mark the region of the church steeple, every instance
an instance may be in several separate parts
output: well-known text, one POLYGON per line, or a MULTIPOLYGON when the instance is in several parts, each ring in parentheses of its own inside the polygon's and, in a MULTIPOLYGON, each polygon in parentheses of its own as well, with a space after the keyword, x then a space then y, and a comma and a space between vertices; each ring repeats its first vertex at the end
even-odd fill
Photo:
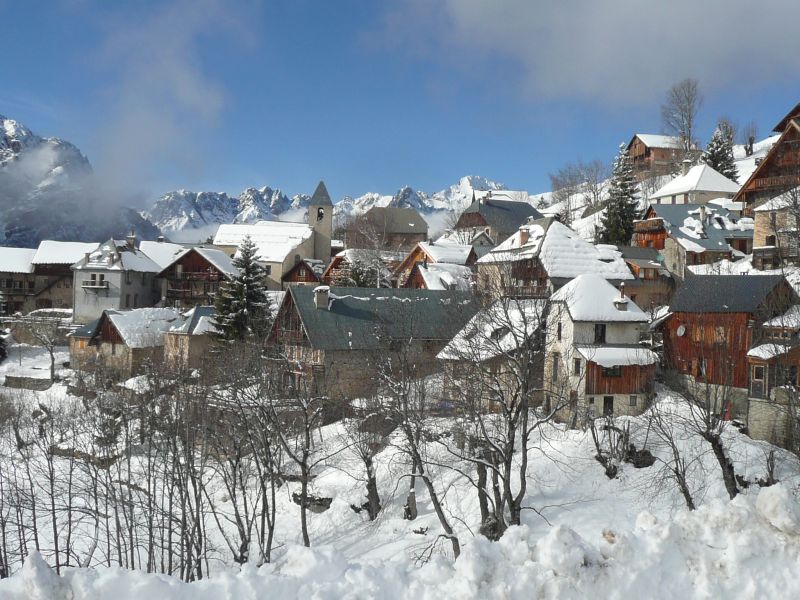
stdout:
POLYGON ((330 196, 324 183, 325 182, 321 180, 315 190, 311 198, 310 205, 315 206, 333 206, 330 196))
POLYGON ((332 222, 333 204, 324 182, 320 181, 313 194, 310 201, 308 211, 308 223, 314 231, 314 259, 323 260, 327 266, 330 259, 331 252, 332 222))

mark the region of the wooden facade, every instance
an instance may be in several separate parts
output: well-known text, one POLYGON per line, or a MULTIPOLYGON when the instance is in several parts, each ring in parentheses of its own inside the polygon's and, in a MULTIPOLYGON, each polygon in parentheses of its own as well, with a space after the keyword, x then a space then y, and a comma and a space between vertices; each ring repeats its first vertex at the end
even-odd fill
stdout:
POLYGON ((313 285, 321 283, 322 279, 321 272, 325 264, 319 261, 319 269, 315 269, 314 264, 304 259, 298 262, 295 266, 282 276, 282 283, 285 285, 313 285))
POLYGON ((189 308, 198 305, 209 305, 213 304, 221 282, 227 279, 227 275, 214 265, 205 257, 194 249, 190 249, 158 275, 163 280, 162 287, 162 296, 169 304, 189 308))
POLYGON ((663 250, 665 246, 665 241, 667 237, 667 232, 662 219, 656 216, 652 207, 650 207, 645 215, 644 219, 635 222, 631 245, 642 247, 653 248, 659 250, 663 250))
POLYGON ((649 394, 652 390, 652 385, 655 372, 655 365, 629 365, 621 366, 611 369, 607 369, 591 361, 587 361, 586 371, 585 392, 586 396, 609 394, 649 394))
POLYGON ((627 150, 629 156, 633 167, 640 179, 642 175, 648 175, 665 174, 670 172, 671 165, 675 163, 678 149, 674 148, 670 148, 649 146, 636 134, 629 143, 627 150))

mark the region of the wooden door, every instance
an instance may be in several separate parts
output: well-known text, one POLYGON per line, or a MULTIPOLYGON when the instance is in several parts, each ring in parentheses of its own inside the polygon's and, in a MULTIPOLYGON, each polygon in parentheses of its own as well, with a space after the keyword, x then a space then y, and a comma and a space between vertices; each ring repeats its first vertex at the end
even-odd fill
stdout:
POLYGON ((603 396, 603 416, 613 416, 613 412, 614 398, 613 396, 603 396))

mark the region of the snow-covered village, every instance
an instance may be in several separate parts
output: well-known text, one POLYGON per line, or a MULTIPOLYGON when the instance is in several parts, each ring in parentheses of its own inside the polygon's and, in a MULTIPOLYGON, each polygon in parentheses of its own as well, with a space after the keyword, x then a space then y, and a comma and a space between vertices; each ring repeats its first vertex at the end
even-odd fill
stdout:
POLYGON ((0 3, 10 51, 0 54, 0 447, 0 596, 1 600, 527 598, 783 599, 800 597, 800 90, 800 39, 790 31, 800 6, 779 0, 758 7, 738 1, 669 4, 502 2, 291 3, 155 0, 139 3, 0 3))

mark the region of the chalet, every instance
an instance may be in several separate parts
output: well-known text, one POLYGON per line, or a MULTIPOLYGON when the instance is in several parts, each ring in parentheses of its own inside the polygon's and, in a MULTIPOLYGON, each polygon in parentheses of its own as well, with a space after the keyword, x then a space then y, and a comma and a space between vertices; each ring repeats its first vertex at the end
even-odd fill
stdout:
POLYGON ((196 306, 180 316, 164 334, 164 362, 167 368, 174 372, 189 372, 202 367, 208 358, 208 354, 215 344, 215 332, 214 321, 215 311, 213 306, 196 306))
POLYGON ((403 287, 418 289, 472 291, 474 283, 474 274, 472 268, 462 265, 443 263, 430 263, 424 262, 415 264, 403 287))
POLYGON ((379 360, 389 357, 407 343, 404 358, 413 360, 414 376, 423 377, 435 368, 437 354, 477 311, 476 302, 472 296, 461 292, 402 289, 383 290, 379 289, 291 286, 287 291, 274 323, 270 338, 283 354, 287 380, 314 393, 334 397, 358 397, 374 393, 378 386, 379 360))
POLYGON ((658 250, 648 247, 642 248, 635 246, 618 246, 623 259, 634 275, 634 279, 626 282, 626 291, 631 300, 645 310, 668 305, 675 287, 675 279, 664 265, 664 258, 658 250))
POLYGON ((282 289, 290 285, 318 285, 322 280, 322 276, 326 268, 324 261, 315 259, 301 259, 299 262, 282 276, 282 289))
POLYGON ((743 202, 748 213, 756 206, 761 203, 800 185, 800 103, 782 118, 773 130, 780 136, 761 161, 757 163, 754 171, 741 187, 734 200, 743 202))
POLYGON ((554 292, 547 320, 547 339, 544 372, 544 385, 548 394, 563 406, 557 414, 561 419, 574 424, 599 415, 639 415, 649 406, 658 355, 640 344, 642 333, 646 331, 649 318, 624 292, 625 284, 618 289, 598 274, 582 274, 554 292))
POLYGON ((477 257, 480 258, 496 246, 495 242, 484 229, 474 233, 470 230, 449 230, 433 242, 436 244, 450 244, 471 245, 475 251, 477 257))
POLYGON ((453 230, 463 232, 475 237, 481 232, 485 232, 491 240, 499 241, 507 238, 530 219, 539 219, 543 217, 527 200, 527 193, 517 193, 506 191, 493 191, 483 192, 475 191, 471 204, 460 216, 453 230))
POLYGON ((680 155, 683 146, 679 137, 653 134, 635 134, 627 146, 627 152, 630 158, 634 169, 640 179, 652 175, 668 174, 680 155))
POLYGON ((346 231, 346 245, 350 248, 371 248, 410 251, 417 243, 426 241, 428 237, 428 224, 416 209, 410 208, 391 207, 372 207, 364 214, 356 218, 346 231))
POLYGON ((399 287, 403 287, 411 274, 412 269, 417 264, 443 263, 470 267, 474 266, 477 260, 477 255, 473 247, 468 244, 462 244, 422 242, 417 244, 395 270, 394 275, 399 287))
POLYGON ((632 242, 633 246, 653 248, 661 251, 667 268, 675 277, 684 278, 688 265, 711 264, 723 259, 743 256, 752 250, 754 220, 746 217, 739 218, 733 213, 715 204, 654 205, 647 209, 643 219, 635 222, 632 242))
POLYGON ((687 277, 673 298, 670 307, 671 314, 662 325, 666 365, 681 375, 709 384, 734 388, 735 412, 743 413, 750 381, 747 352, 767 339, 769 328, 764 330, 764 323, 786 312, 798 299, 783 275, 697 275, 687 277))
POLYGON ((139 249, 158 265, 163 270, 173 263, 178 256, 186 251, 189 245, 178 244, 165 241, 163 236, 159 236, 158 240, 154 241, 150 241, 144 240, 139 243, 139 249))
POLYGON ((101 367, 121 378, 127 378, 141 373, 148 364, 160 364, 163 359, 164 334, 180 319, 180 313, 177 309, 167 308, 142 308, 126 311, 104 310, 100 318, 75 331, 70 337, 70 362, 78 369, 90 370, 101 367))
POLYGON ((234 277, 239 270, 233 266, 230 256, 220 249, 198 246, 189 248, 185 248, 172 257, 172 261, 158 274, 161 284, 161 298, 164 305, 187 309, 197 305, 212 305, 221 283, 234 277))
POLYGON ((12 314, 25 311, 26 299, 33 294, 36 285, 32 262, 36 249, 0 247, 0 289, 3 314, 12 314))
POLYGON ((332 217, 333 205, 324 183, 320 182, 311 198, 308 210, 307 223, 298 223, 279 221, 259 221, 254 224, 221 224, 213 239, 213 244, 224 251, 230 256, 234 256, 244 239, 249 236, 258 249, 258 260, 266 270, 266 287, 271 290, 280 290, 283 283, 283 276, 304 258, 320 260, 327 265, 331 257, 332 217))
POLYGON ((781 267, 784 263, 792 263, 797 264, 800 260, 800 253, 798 249, 798 239, 800 235, 800 187, 792 189, 769 200, 753 209, 754 225, 752 260, 753 266, 758 269, 772 269, 781 267))
POLYGON ((160 284, 156 276, 162 269, 136 246, 136 236, 132 233, 124 240, 109 240, 90 252, 72 266, 73 276, 73 306, 75 323, 85 324, 97 318, 106 310, 119 310, 153 306, 160 301, 160 284))
POLYGON ((673 179, 649 196, 650 202, 656 204, 703 204, 718 198, 733 198, 741 186, 737 183, 729 179, 711 167, 705 164, 697 164, 683 174, 673 179))
POLYGON ((369 249, 358 249, 350 248, 339 253, 332 259, 322 276, 322 282, 326 285, 345 287, 392 287, 393 277, 394 272, 406 256, 405 252, 400 251, 369 249), (365 285, 363 280, 369 280, 370 285, 365 285))
POLYGON ((545 299, 520 299, 504 297, 498 299, 487 308, 478 312, 441 351, 437 357, 444 366, 443 392, 447 401, 465 403, 476 401, 489 410, 495 409, 498 399, 508 399, 520 393, 529 393, 535 404, 541 403, 541 378, 543 357, 544 325, 548 303, 545 299))
POLYGON ((762 323, 763 341, 749 350, 747 355, 750 378, 748 410, 748 432, 754 439, 762 439, 786 448, 794 447, 798 430, 800 415, 797 392, 800 387, 800 305, 793 305, 786 313, 762 323))
POLYGON ((546 297, 573 278, 586 273, 596 273, 616 284, 633 279, 633 275, 615 246, 594 245, 584 240, 574 231, 552 218, 547 218, 532 221, 522 226, 510 237, 477 261, 477 289, 494 296, 535 297, 546 297))

